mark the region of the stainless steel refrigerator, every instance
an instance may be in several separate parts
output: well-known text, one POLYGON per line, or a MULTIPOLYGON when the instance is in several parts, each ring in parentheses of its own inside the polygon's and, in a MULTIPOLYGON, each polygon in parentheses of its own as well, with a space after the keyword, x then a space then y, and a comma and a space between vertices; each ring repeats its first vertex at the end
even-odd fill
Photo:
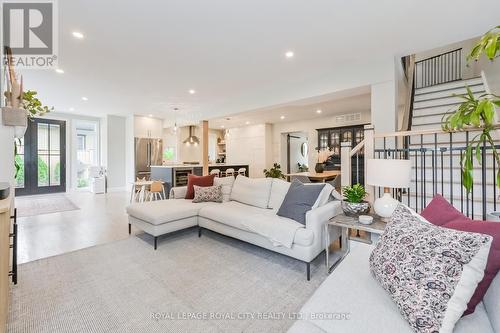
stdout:
POLYGON ((162 165, 162 139, 139 138, 135 138, 135 173, 136 177, 149 179, 151 171, 151 165, 162 165))

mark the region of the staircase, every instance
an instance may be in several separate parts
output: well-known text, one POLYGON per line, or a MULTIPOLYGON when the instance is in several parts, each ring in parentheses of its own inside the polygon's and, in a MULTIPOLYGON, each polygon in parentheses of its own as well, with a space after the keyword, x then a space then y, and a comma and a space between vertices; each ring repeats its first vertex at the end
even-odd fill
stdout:
POLYGON ((479 96, 485 93, 485 88, 481 78, 473 78, 475 79, 462 80, 430 86, 423 88, 419 88, 415 90, 413 109, 413 113, 411 130, 433 129, 437 129, 441 128, 441 121, 444 115, 448 112, 456 110, 463 99, 453 96, 454 94, 458 95, 466 93, 467 86, 471 89, 475 96, 479 96))
MULTIPOLYGON (((460 163, 467 141, 471 140, 476 133, 459 132, 451 134, 447 133, 439 133, 428 135, 413 135, 409 137, 410 158, 413 162, 412 183, 409 197, 405 199, 412 207, 416 206, 418 210, 429 203, 435 193, 443 194, 449 201, 453 201, 454 206, 465 214, 476 219, 482 219, 483 195, 486 200, 487 213, 500 208, 494 200, 498 200, 499 189, 494 190, 494 172, 498 170, 489 151, 486 156, 484 184, 486 188, 486 194, 482 190, 483 183, 482 168, 475 160, 476 169, 474 171, 474 188, 472 193, 467 194, 461 183, 461 172, 460 163)), ((476 97, 485 93, 485 87, 481 78, 466 79, 424 87, 415 90, 411 131, 432 130, 440 130, 443 117, 449 112, 456 110, 463 99, 452 95, 465 94, 467 85, 476 97)))

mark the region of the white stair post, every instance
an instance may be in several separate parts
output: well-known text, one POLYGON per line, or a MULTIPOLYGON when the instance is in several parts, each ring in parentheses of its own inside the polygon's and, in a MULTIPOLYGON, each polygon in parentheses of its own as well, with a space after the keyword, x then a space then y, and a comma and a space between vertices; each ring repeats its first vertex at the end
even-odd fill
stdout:
POLYGON ((352 176, 351 167, 351 143, 349 142, 342 142, 341 145, 341 185, 342 187, 351 185, 351 174, 352 176))
MULTIPOLYGON (((364 170, 365 176, 367 173, 367 163, 368 159, 374 159, 374 125, 364 125, 364 139, 365 143, 364 148, 364 170)), ((368 194, 366 200, 372 204, 375 200, 375 188, 372 186, 367 186, 365 177, 365 188, 368 194)))

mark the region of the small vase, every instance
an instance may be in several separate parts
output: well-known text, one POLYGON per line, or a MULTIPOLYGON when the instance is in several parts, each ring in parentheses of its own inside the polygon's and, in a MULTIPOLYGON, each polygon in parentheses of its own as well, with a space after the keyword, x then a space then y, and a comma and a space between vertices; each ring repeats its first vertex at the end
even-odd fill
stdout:
POLYGON ((324 169, 324 167, 323 163, 316 163, 315 170, 316 173, 323 173, 324 169))

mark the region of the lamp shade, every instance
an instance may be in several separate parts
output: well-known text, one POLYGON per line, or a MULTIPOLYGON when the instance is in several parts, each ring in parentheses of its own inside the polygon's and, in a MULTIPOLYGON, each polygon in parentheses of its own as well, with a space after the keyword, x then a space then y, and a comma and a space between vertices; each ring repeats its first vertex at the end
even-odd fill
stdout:
POLYGON ((366 181, 368 185, 381 187, 396 188, 406 188, 410 187, 411 177, 411 161, 402 159, 367 159, 367 176, 366 181))

